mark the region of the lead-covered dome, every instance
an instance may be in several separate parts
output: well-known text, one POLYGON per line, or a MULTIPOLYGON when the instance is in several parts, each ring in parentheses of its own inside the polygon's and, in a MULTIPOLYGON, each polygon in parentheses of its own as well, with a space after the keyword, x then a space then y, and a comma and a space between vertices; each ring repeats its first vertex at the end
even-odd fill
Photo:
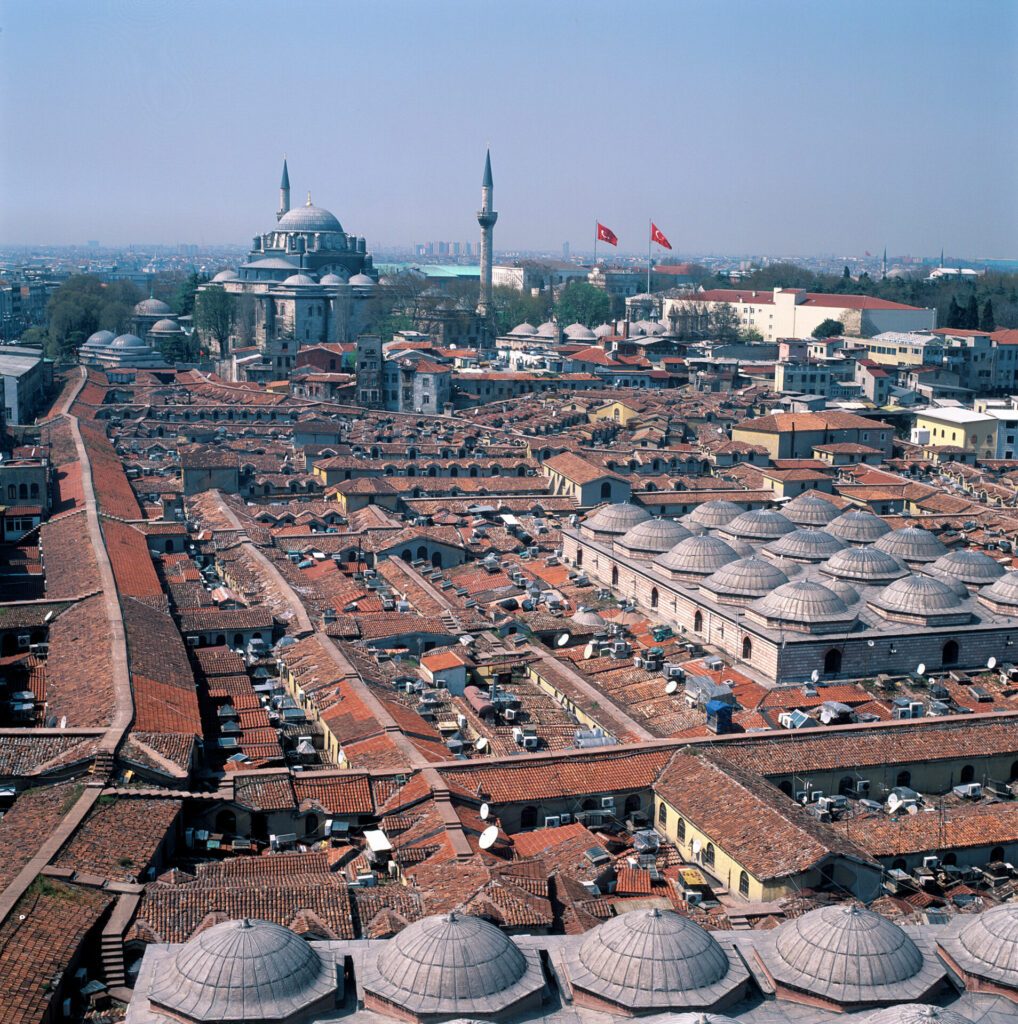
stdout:
POLYGON ((728 563, 709 576, 701 585, 703 589, 720 597, 753 599, 764 596, 772 590, 789 582, 788 576, 773 562, 754 557, 749 557, 728 563))
POLYGON ((941 556, 930 567, 940 573, 952 576, 971 586, 982 586, 993 582, 1005 574, 1004 567, 984 552, 972 549, 956 549, 941 556))
POLYGON ((601 506, 583 520, 582 526, 597 533, 623 534, 638 524, 650 519, 650 514, 646 508, 629 503, 624 502, 601 506))
POLYGON ((888 611, 926 615, 952 611, 960 605, 960 598, 951 586, 941 580, 928 576, 909 575, 892 583, 883 589, 874 601, 877 606, 888 611))
POLYGON ((709 529, 718 528, 727 524, 743 513, 743 509, 733 502, 722 499, 718 499, 702 503, 684 517, 686 523, 709 529))
POLYGON ((890 554, 901 561, 909 563, 920 563, 933 562, 947 551, 946 547, 935 534, 923 528, 911 526, 888 532, 873 543, 875 547, 890 554))
POLYGON ((329 272, 323 275, 320 279, 319 284, 326 286, 339 286, 347 283, 346 279, 338 274, 329 272))
POLYGON ((171 307, 166 303, 153 297, 142 300, 135 305, 133 310, 136 315, 149 316, 165 316, 172 313, 171 307))
POLYGON ((163 318, 153 324, 150 330, 153 333, 176 333, 181 331, 179 324, 174 320, 167 318, 163 318))
POLYGON ((315 285, 316 283, 314 279, 308 275, 303 273, 297 273, 289 276, 281 283, 285 286, 302 286, 315 285))
POLYGON ((732 960, 713 936, 689 919, 672 911, 652 909, 628 911, 591 930, 565 958, 570 981, 574 989, 590 994, 598 999, 639 1011, 689 1007, 709 1008, 732 993, 745 979, 744 971, 732 970, 732 960))
POLYGON ((343 230, 339 221, 330 211, 310 204, 304 206, 293 208, 282 216, 273 230, 287 232, 334 232, 339 233, 343 230))
POLYGON ((524 322, 511 330, 510 334, 531 336, 537 334, 537 328, 527 322, 524 322))
POLYGON ((839 516, 841 510, 834 504, 818 496, 810 494, 802 494, 790 501, 782 507, 782 513, 791 521, 800 526, 823 527, 839 516))
POLYGON ((212 279, 212 283, 220 283, 238 281, 239 277, 235 270, 225 269, 218 272, 212 279))
POLYGON ((843 904, 818 908, 783 924, 774 932, 772 942, 761 946, 761 957, 769 973, 782 985, 836 1004, 845 1005, 917 1000, 942 980, 944 972, 931 955, 928 961, 918 946, 900 927, 873 911, 856 906, 843 904))
POLYGON ((114 340, 115 336, 113 332, 108 330, 99 330, 90 335, 82 347, 90 348, 106 346, 114 340))
POLYGON ((659 556, 654 560, 656 564, 676 574, 695 576, 708 576, 728 563, 737 560, 739 556, 729 545, 719 538, 706 535, 690 536, 681 541, 664 554, 659 556))
POLYGON ((997 604, 1011 606, 1018 606, 1018 572, 1012 571, 1006 573, 980 592, 980 598, 997 604))
POLYGON ((1011 902, 996 906, 970 918, 962 925, 954 925, 950 934, 938 939, 938 943, 958 968, 965 974, 1018 991, 1018 903, 1011 902))
POLYGON ((827 526, 828 531, 848 543, 863 544, 872 543, 890 531, 890 527, 882 519, 870 512, 862 510, 851 510, 843 513, 831 521, 827 526))
POLYGON ((559 336, 559 330, 558 325, 551 321, 548 321, 541 324, 536 331, 536 336, 544 338, 550 338, 557 339, 559 336))
POLYGON ((826 586, 813 580, 804 579, 790 582, 778 587, 754 603, 751 608, 758 616, 771 622, 808 627, 817 631, 827 624, 842 623, 852 618, 847 605, 839 596, 826 586))
POLYGON ((796 530, 796 526, 781 513, 772 509, 757 509, 743 512, 729 522, 723 527, 723 532, 734 537, 753 540, 772 540, 796 530))
POLYGON ((564 330, 565 337, 569 340, 578 341, 596 341, 596 336, 592 330, 580 323, 576 322, 567 326, 564 330))
POLYGON ((244 1024, 257 1021, 285 1021, 335 997, 337 983, 334 963, 289 929, 266 921, 246 919, 223 922, 197 934, 183 945, 159 973, 148 995, 153 1003, 187 1020, 244 1024))
POLYGON ((118 349, 147 349, 148 347, 144 341, 136 335, 129 333, 125 333, 116 337, 109 343, 110 347, 118 349))
POLYGON ((890 554, 872 547, 848 547, 832 555, 821 567, 822 571, 832 576, 845 580, 874 585, 885 584, 908 574, 907 570, 890 554))
POLYGON ((617 545, 634 553, 652 555, 666 552, 679 542, 691 536, 690 531, 677 522, 669 519, 652 518, 644 520, 633 527, 617 540, 617 545))
POLYGON ((765 550, 773 555, 798 561, 815 563, 823 561, 844 548, 845 543, 833 535, 823 530, 815 529, 799 529, 788 533, 766 546, 765 550))
POLYGON ((594 630, 606 628, 606 622, 596 610, 582 605, 571 617, 571 621, 581 626, 596 629, 594 630))
POLYGON ((377 283, 373 278, 366 274, 362 273, 357 273, 350 277, 348 282, 350 286, 363 288, 368 287, 375 287, 377 283))
POLYGON ((446 915, 427 917, 412 923, 387 943, 365 980, 365 990, 388 1003, 417 1015, 451 1015, 501 1012, 542 990, 543 979, 536 963, 536 954, 525 954, 498 927, 478 917, 451 913, 446 915))
POLYGON ((861 1024, 973 1024, 968 1018, 955 1011, 931 1004, 921 1003, 908 1003, 884 1008, 866 1016, 861 1024))

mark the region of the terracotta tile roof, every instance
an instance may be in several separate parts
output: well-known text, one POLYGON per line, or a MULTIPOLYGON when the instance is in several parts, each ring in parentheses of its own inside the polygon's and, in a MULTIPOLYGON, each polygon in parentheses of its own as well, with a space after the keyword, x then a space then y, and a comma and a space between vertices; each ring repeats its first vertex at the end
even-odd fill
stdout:
POLYGON ((37 735, 27 731, 23 734, 6 734, 0 743, 0 778, 22 778, 41 775, 48 771, 89 760, 95 755, 99 740, 98 736, 62 735, 37 735))
POLYGON ((64 718, 68 727, 108 726, 114 704, 112 649, 104 600, 100 594, 72 606, 51 621, 49 633, 49 655, 46 662, 48 713, 59 721, 64 718))
POLYGON ((41 786, 21 791, 13 805, 0 820, 0 847, 4 852, 0 862, 0 891, 6 888, 27 864, 81 795, 83 785, 76 783, 63 783, 53 786, 41 786))
POLYGON ((166 607, 166 599, 154 568, 145 536, 131 525, 104 516, 102 523, 104 538, 118 590, 121 595, 152 602, 161 607, 166 607))
POLYGON ((313 800, 328 813, 340 815, 370 815, 375 811, 368 775, 325 776, 314 774, 302 773, 293 777, 293 789, 297 800, 301 803, 307 800, 313 800))

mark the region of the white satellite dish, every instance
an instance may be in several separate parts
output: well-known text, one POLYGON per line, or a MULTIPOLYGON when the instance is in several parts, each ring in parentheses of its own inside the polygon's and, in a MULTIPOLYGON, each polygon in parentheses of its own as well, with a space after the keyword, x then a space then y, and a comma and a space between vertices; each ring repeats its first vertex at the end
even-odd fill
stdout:
POLYGON ((499 831, 498 827, 493 825, 485 829, 482 833, 479 839, 479 845, 480 849, 485 850, 489 849, 494 845, 498 838, 499 831))
POLYGON ((678 684, 677 680, 673 679, 668 681, 666 685, 665 691, 667 695, 672 695, 676 693, 678 688, 678 684))
POLYGON ((819 681, 820 677, 820 672, 815 668, 811 673, 810 677, 812 682, 815 683, 819 681))
POLYGON ((488 740, 484 737, 480 737, 475 741, 474 746, 475 750, 479 752, 483 752, 487 748, 488 744, 488 740))
POLYGON ((870 649, 871 648, 875 647, 875 640, 871 639, 867 641, 867 645, 870 649))
POLYGON ((567 632, 561 632, 555 640, 557 646, 561 648, 567 645, 571 638, 570 634, 567 632))
POLYGON ((993 670, 997 665, 997 660, 995 656, 990 656, 988 659, 986 664, 988 669, 993 670))
POLYGON ((489 816, 490 810, 488 803, 482 803, 479 812, 480 818, 483 820, 487 820, 489 816))
POLYGON ((927 667, 925 663, 920 662, 917 666, 916 673, 921 676, 925 675, 927 667))
POLYGON ((699 854, 702 848, 701 843, 699 839, 693 839, 691 846, 691 850, 694 856, 699 854))

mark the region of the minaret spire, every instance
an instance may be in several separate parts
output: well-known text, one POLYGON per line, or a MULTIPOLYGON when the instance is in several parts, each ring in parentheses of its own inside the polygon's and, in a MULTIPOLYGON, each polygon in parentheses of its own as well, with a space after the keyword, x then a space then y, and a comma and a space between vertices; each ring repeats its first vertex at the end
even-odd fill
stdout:
POLYGON ((493 181, 490 157, 490 150, 487 150, 482 185, 482 203, 477 215, 478 222, 481 230, 480 275, 479 299, 476 312, 478 316, 486 320, 490 316, 492 292, 493 231, 498 215, 493 208, 493 181))
POLYGON ((288 173, 287 160, 284 153, 284 159, 280 187, 279 209, 277 212, 277 220, 281 219, 290 209, 290 185, 288 173))
POLYGON ((886 279, 887 273, 887 250, 885 245, 884 247, 882 261, 882 279, 886 279))

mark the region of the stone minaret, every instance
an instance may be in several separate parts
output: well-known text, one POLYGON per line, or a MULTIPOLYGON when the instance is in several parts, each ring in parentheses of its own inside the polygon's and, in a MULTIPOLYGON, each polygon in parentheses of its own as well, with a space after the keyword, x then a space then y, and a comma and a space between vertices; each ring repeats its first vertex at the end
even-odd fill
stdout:
POLYGON ((281 219, 290 209, 290 186, 288 174, 287 162, 284 155, 284 161, 280 186, 280 202, 279 209, 277 213, 277 221, 281 219))
POLYGON ((482 206, 477 215, 478 222, 481 228, 480 269, 480 284, 479 299, 476 312, 479 316, 487 318, 490 312, 492 291, 493 231, 498 215, 493 208, 493 183, 489 150, 486 156, 485 168, 482 183, 482 206))

